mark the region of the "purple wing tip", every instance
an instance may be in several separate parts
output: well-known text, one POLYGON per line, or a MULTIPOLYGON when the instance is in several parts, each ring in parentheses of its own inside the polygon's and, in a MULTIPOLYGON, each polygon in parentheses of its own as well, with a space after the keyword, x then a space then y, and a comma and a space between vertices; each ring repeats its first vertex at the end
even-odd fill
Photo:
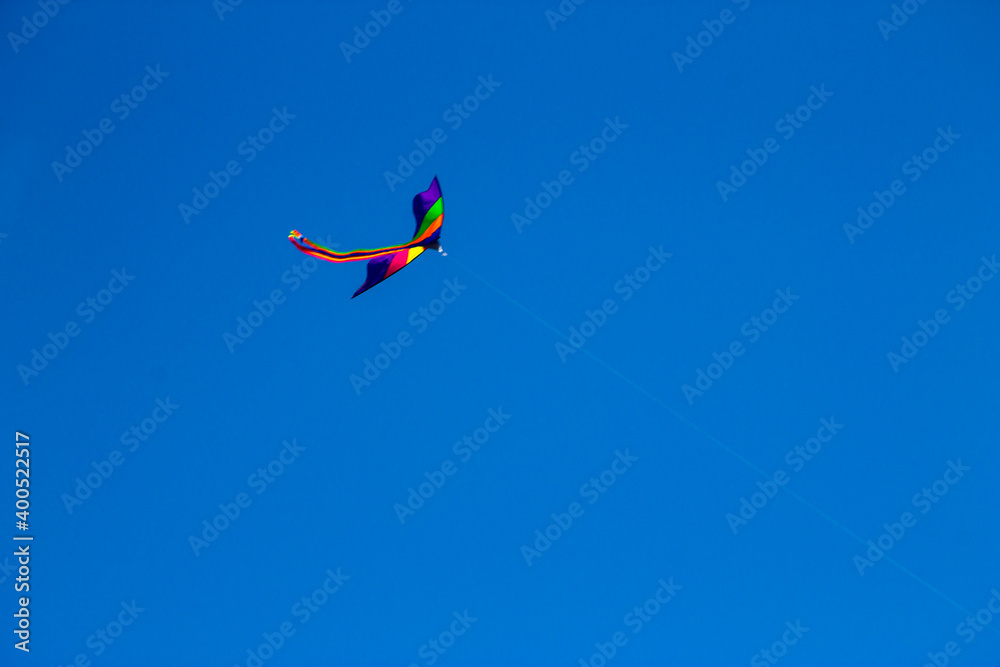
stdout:
POLYGON ((413 200, 413 210, 418 226, 422 220, 425 213, 442 195, 437 176, 435 176, 427 190, 416 195, 413 200))

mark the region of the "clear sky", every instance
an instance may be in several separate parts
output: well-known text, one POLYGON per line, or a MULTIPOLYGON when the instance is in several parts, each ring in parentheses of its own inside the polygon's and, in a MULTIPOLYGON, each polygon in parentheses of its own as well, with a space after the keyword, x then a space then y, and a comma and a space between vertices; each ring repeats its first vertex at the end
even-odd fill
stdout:
POLYGON ((565 1, 485 3, 413 1, 105 3, 11 0, 0 5, 0 277, 4 290, 0 422, 10 443, 16 430, 30 435, 30 530, 15 529, 14 447, 0 489, 11 535, 30 535, 30 655, 15 649, 16 542, 0 550, 2 665, 774 665, 988 665, 1000 658, 1000 533, 996 523, 999 268, 998 5, 990 0, 814 3, 565 1), (411 199, 438 175, 444 195, 443 255, 433 252, 354 300, 365 265, 313 263, 286 240, 290 229, 343 251, 404 243, 412 232, 411 199))

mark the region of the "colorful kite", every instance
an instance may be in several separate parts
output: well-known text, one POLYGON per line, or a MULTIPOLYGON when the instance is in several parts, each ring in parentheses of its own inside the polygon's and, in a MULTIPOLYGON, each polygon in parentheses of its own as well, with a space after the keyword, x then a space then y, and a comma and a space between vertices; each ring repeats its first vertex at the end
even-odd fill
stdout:
POLYGON ((412 239, 406 244, 383 248, 366 250, 357 250, 346 253, 338 253, 309 241, 299 232, 293 229, 288 238, 299 250, 316 258, 332 262, 346 262, 364 260, 369 260, 366 282, 355 292, 352 299, 389 277, 411 262, 427 249, 436 249, 443 252, 439 242, 443 217, 443 200, 438 180, 436 175, 429 188, 415 196, 413 200, 413 210, 416 221, 416 232, 412 239))

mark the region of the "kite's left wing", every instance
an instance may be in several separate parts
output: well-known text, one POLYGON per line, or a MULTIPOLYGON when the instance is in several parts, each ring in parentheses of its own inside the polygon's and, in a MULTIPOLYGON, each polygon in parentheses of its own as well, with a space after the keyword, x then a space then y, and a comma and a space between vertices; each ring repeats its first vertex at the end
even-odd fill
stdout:
POLYGON ((390 255, 373 259, 368 263, 366 282, 353 294, 352 299, 389 277, 411 262, 426 250, 422 245, 398 251, 390 255))

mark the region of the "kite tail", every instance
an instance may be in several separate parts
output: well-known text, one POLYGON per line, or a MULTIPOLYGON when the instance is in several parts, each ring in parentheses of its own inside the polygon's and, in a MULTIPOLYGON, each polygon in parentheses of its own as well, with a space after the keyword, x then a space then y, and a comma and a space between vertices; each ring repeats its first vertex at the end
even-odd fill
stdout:
POLYGON ((389 256, 412 245, 408 244, 384 248, 356 250, 346 253, 339 253, 309 240, 295 229, 289 235, 289 239, 301 252, 323 260, 333 262, 345 262, 367 260, 389 256))

